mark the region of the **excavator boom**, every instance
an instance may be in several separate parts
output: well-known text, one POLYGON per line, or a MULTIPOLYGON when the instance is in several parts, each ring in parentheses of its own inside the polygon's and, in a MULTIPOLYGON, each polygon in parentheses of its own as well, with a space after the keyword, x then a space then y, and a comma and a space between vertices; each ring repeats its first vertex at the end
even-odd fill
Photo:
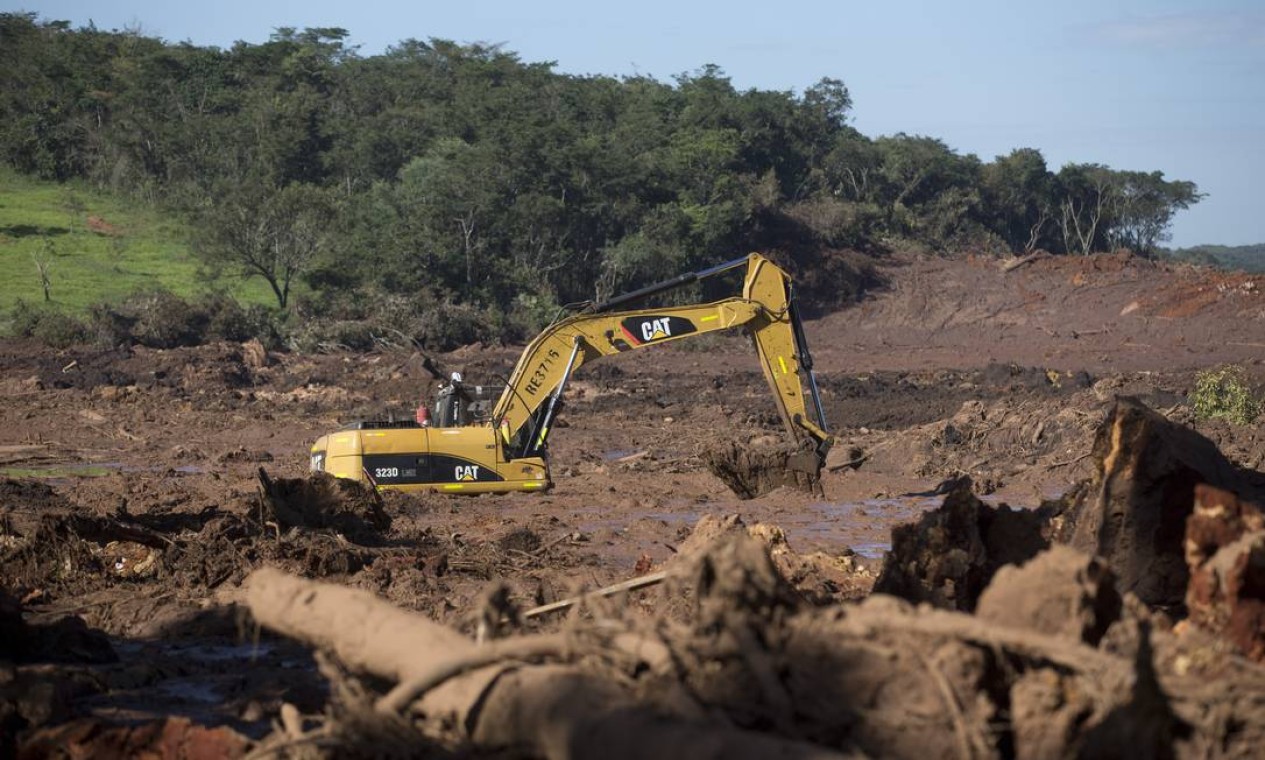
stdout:
POLYGON ((760 253, 654 285, 560 320, 544 330, 523 352, 493 413, 493 421, 510 450, 525 457, 541 449, 549 433, 550 413, 571 373, 587 362, 605 356, 735 327, 745 327, 753 339, 766 378, 787 431, 798 442, 808 437, 818 444, 831 440, 823 428, 821 406, 788 275, 760 253), (747 269, 741 295, 705 304, 624 311, 612 311, 615 306, 745 265, 747 269), (806 375, 815 418, 809 416, 800 380, 806 375))

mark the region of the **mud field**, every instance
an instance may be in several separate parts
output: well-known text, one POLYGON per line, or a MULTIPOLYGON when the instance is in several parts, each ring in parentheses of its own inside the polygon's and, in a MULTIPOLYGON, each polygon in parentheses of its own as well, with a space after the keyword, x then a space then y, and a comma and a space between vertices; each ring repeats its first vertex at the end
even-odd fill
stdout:
MULTIPOLYGON (((1265 550, 1200 592, 1200 559, 1180 535, 1199 504, 1260 501, 1265 439, 1259 427, 1195 421, 1188 399, 1196 370, 1224 363, 1242 364, 1259 390, 1265 383, 1265 280, 1162 266, 1123 255, 1033 260, 1007 270, 997 260, 891 260, 883 271, 887 284, 860 304, 807 323, 834 446, 819 494, 782 489, 743 501, 707 468, 716 445, 755 446, 779 434, 777 415, 745 337, 714 336, 592 363, 578 371, 550 446, 555 489, 545 494, 469 496, 381 494, 307 475, 307 448, 316 437, 354 419, 408 418, 434 386, 415 351, 387 346, 375 354, 292 355, 239 344, 176 350, 55 350, 0 342, 0 756, 224 756, 409 755, 610 756, 610 744, 573 743, 574 737, 676 736, 668 754, 745 753, 1044 757, 1143 748, 1158 756, 1254 755, 1265 730, 1264 612, 1222 599, 1228 589, 1265 588, 1265 550), (559 678, 588 705, 613 703, 619 722, 560 701, 557 711, 586 718, 535 738, 521 707, 498 720, 488 685, 477 710, 435 688, 387 718, 372 703, 409 677, 340 640, 383 612, 360 596, 337 602, 329 629, 308 630, 288 616, 297 597, 315 605, 298 617, 317 627, 329 588, 362 590, 444 628, 419 629, 413 642, 553 642, 526 655, 506 643, 497 689, 533 694, 559 678), (1139 571, 1137 547, 1108 537, 1100 514, 1127 525, 1147 492, 1165 505, 1155 556, 1139 571), (665 576, 665 583, 537 614, 537 607, 625 581, 665 576), (630 636, 654 629, 672 667, 643 653, 632 668, 613 628, 630 636), (1067 594, 1075 614, 1034 608, 1067 594), (1143 484, 1126 493, 1113 477, 1143 484)), ((496 383, 510 372, 520 348, 473 346, 436 358, 472 383, 496 383)), ((1260 513, 1244 503, 1231 541, 1221 525, 1208 551, 1260 535, 1260 513)), ((411 650, 384 637, 376 657, 411 650)), ((633 742, 630 757, 666 749, 633 742)))

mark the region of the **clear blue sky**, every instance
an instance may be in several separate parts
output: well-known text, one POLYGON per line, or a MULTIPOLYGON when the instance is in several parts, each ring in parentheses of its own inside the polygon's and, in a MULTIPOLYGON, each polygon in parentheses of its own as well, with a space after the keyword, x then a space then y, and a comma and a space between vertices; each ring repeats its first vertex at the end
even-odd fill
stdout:
POLYGON ((736 87, 802 91, 825 75, 845 81, 854 98, 854 126, 871 136, 901 132, 939 137, 957 151, 989 159, 1018 147, 1038 147, 1053 170, 1068 162, 1100 162, 1117 169, 1163 171, 1168 178, 1194 180, 1208 197, 1174 221, 1173 245, 1263 243, 1265 237, 1265 3, 1260 0, 1062 0, 1056 3, 1015 0, 923 0, 919 1, 787 0, 781 2, 653 0, 608 4, 592 0, 412 0, 304 0, 221 0, 209 4, 165 0, 0 0, 0 9, 35 11, 43 17, 107 29, 133 28, 169 41, 226 47, 238 40, 262 43, 276 27, 339 26, 351 31, 350 42, 369 55, 407 38, 499 43, 526 61, 555 61, 557 71, 576 74, 647 75, 663 80, 713 62, 728 72, 736 87))

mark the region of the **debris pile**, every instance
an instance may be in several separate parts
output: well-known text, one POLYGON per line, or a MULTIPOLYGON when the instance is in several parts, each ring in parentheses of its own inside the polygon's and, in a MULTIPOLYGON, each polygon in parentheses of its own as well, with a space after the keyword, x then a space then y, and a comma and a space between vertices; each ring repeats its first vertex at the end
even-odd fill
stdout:
POLYGON ((1229 639, 1249 658, 1258 662, 1265 661, 1265 516, 1260 507, 1240 499, 1232 493, 1202 484, 1195 488, 1193 513, 1186 522, 1185 556, 1191 577, 1186 596, 1186 602, 1191 622, 1229 639))
POLYGON ((946 485, 948 491, 940 507, 922 515, 917 523, 897 527, 892 530, 892 544, 874 588, 875 592, 891 594, 916 603, 926 602, 941 608, 968 611, 974 610, 980 594, 1001 566, 1027 561, 1048 546, 1044 525, 1048 513, 1012 509, 1004 504, 996 507, 984 503, 972 493, 972 479, 963 476, 946 485))
POLYGON ((333 477, 325 473, 314 473, 304 478, 272 479, 261 466, 258 472, 262 496, 262 506, 265 522, 275 522, 281 528, 331 529, 357 543, 368 544, 380 542, 382 534, 390 530, 391 518, 384 508, 382 498, 375 489, 355 481, 333 477))
MULTIPOLYGON (((1219 694, 1168 666, 1181 642, 1121 600, 1106 566, 1063 546, 1039 555, 1021 568, 1001 573, 981 596, 979 615, 920 607, 878 593, 859 605, 820 607, 805 604, 776 570, 765 544, 745 530, 723 530, 699 557, 677 564, 675 589, 689 588, 693 612, 677 622, 630 616, 575 618, 557 633, 516 633, 479 645, 419 615, 396 609, 362 592, 259 569, 248 580, 247 603, 259 623, 332 654, 346 670, 331 672, 338 703, 306 733, 277 732, 260 746, 278 748, 303 737, 342 752, 366 746, 367 734, 397 747, 411 739, 415 746, 488 753, 513 748, 541 757, 642 757, 652 753, 745 757, 873 756, 902 757, 1189 756, 1251 754, 1265 736, 1265 707, 1243 694, 1265 694, 1265 671, 1225 669, 1219 694), (1040 597, 1055 590, 1047 604, 1008 610, 1015 597, 1040 597)), ((1225 655, 1208 667, 1228 668, 1225 655)))

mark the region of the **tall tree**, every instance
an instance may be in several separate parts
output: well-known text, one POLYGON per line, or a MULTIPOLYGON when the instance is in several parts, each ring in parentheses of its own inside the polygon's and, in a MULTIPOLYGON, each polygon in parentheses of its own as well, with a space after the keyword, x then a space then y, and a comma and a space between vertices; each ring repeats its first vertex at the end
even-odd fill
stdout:
POLYGON ((1116 174, 1101 164, 1067 164, 1057 174, 1058 219, 1064 251, 1085 255, 1104 248, 1107 240, 1107 231, 1112 223, 1112 213, 1118 201, 1119 185, 1116 174))
POLYGON ((330 230, 337 209, 329 191, 311 185, 293 184, 277 190, 258 184, 225 189, 202 213, 194 250, 213 271, 225 270, 243 277, 261 277, 268 283, 281 309, 287 309, 296 279, 313 266, 330 242, 330 230))
POLYGON ((1185 209, 1203 197, 1194 182, 1180 181, 1165 181, 1162 172, 1122 172, 1117 175, 1117 189, 1114 196, 1113 223, 1107 236, 1112 246, 1123 246, 1144 254, 1154 253, 1158 244, 1169 239, 1168 228, 1177 210, 1185 209))
POLYGON ((974 155, 960 156, 939 139, 900 134, 876 140, 876 146, 881 156, 879 175, 883 204, 887 210, 889 231, 899 234, 913 236, 939 248, 947 247, 971 230, 980 204, 978 189, 980 163, 974 155))
POLYGON ((1056 225, 1053 192, 1053 175, 1049 172, 1042 154, 1036 149, 1022 147, 983 166, 981 181, 986 218, 989 228, 1003 239, 1012 252, 1030 252, 1040 246, 1048 245, 1056 225))

